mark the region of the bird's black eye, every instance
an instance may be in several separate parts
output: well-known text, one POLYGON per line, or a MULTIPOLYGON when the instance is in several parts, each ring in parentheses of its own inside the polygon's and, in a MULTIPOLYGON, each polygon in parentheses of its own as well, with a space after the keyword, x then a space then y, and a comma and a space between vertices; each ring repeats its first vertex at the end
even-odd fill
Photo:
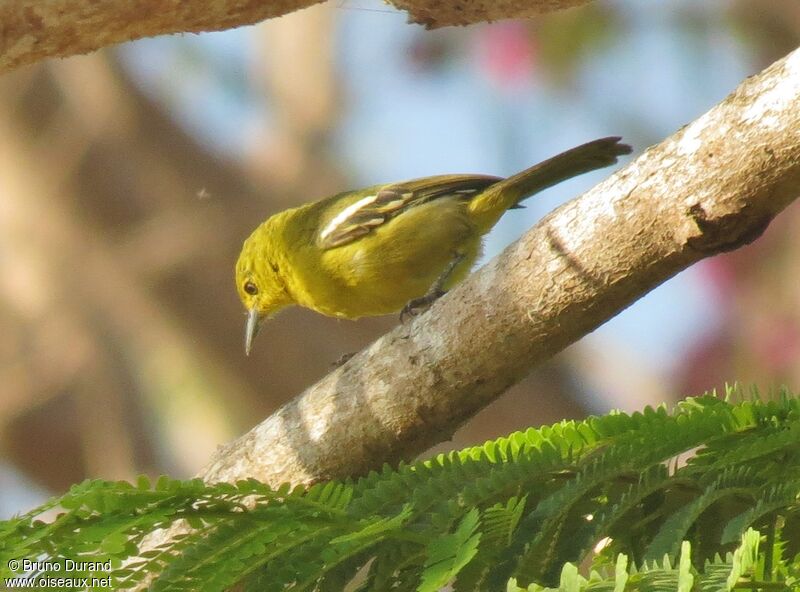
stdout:
POLYGON ((252 282, 248 281, 244 284, 243 288, 246 293, 250 295, 255 295, 258 293, 258 289, 256 285, 252 282))

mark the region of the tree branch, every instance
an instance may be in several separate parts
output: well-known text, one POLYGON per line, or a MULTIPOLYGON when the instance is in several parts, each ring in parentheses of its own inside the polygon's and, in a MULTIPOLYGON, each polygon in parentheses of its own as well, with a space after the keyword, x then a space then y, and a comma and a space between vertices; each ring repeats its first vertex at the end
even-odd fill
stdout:
POLYGON ((528 18, 549 12, 583 5, 592 0, 529 0, 522 2, 518 0, 493 0, 489 2, 482 0, 457 0, 449 2, 433 2, 429 0, 390 0, 393 5, 408 12, 410 22, 421 24, 430 29, 456 25, 465 25, 483 22, 491 22, 506 19, 517 19, 528 18))
POLYGON ((253 477, 274 485, 286 482, 303 483, 362 474, 387 462, 413 457, 435 443, 447 439, 457 427, 537 365, 606 321, 656 286, 700 259, 747 244, 762 234, 768 223, 800 193, 800 53, 799 49, 745 82, 719 105, 593 189, 551 213, 534 228, 409 325, 396 328, 289 403, 243 437, 220 450, 201 476, 209 483, 253 477))
POLYGON ((38 0, 0 0, 0 73, 49 57, 63 57, 90 52, 111 45, 141 38, 174 33, 216 31, 252 24, 310 6, 321 0, 229 0, 222 2, 215 0, 142 0, 135 2, 127 0, 51 0, 45 3, 38 0))
MULTIPOLYGON (((321 0, 227 0, 223 2, 216 0, 74 0, 0 0, 0 74, 20 66, 51 57, 64 57, 85 53, 123 42, 165 34, 216 31, 253 24, 316 4, 321 0)), ((458 0, 452 3, 440 3, 429 0, 393 0, 396 7, 409 11, 409 20, 431 27, 528 16, 581 4, 590 0, 527 0, 522 9, 515 0, 502 0, 494 4, 478 0, 458 0)))

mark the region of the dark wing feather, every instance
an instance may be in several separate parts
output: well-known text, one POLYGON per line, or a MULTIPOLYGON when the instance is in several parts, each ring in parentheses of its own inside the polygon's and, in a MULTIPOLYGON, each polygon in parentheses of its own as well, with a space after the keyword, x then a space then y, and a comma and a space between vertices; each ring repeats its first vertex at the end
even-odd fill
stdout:
POLYGON ((321 229, 319 240, 320 248, 328 249, 348 244, 369 233, 375 228, 387 222, 409 209, 439 198, 448 197, 459 197, 467 201, 503 178, 486 175, 442 175, 416 179, 387 185, 380 189, 373 200, 356 209, 341 220, 334 219, 335 225, 321 229))

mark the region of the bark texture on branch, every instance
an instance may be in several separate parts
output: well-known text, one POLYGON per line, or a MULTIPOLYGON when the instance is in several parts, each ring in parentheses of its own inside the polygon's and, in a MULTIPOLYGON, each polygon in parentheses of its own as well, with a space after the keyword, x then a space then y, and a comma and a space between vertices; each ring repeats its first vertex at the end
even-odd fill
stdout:
POLYGON ((108 46, 141 38, 174 33, 217 31, 252 24, 310 6, 321 0, 228 0, 224 2, 216 0, 104 0, 0 0, 0 73, 49 57, 62 57, 86 53, 108 46))
MULTIPOLYGON (((0 0, 0 73, 50 57, 63 57, 90 52, 108 46, 137 39, 165 34, 216 31, 253 24, 313 5, 322 0, 142 0, 134 2, 128 0, 0 0)), ((512 0, 456 0, 442 3, 431 0, 392 0, 397 7, 409 11, 409 20, 431 27, 471 23, 506 18, 520 18, 586 3, 591 0, 527 0, 523 4, 512 0)))
POLYGON ((393 5, 408 12, 410 22, 421 24, 430 29, 456 25, 465 25, 483 22, 490 22, 506 19, 518 19, 527 18, 553 11, 583 5, 592 0, 529 0, 521 2, 517 0, 455 0, 447 2, 433 2, 429 0, 390 0, 393 5))
POLYGON ((800 53, 799 49, 745 82, 719 105, 587 193, 555 210, 514 244, 409 325, 400 326, 371 345, 238 440, 220 450, 201 476, 210 483, 253 477, 276 486, 286 481, 298 484, 362 474, 387 462, 411 457, 448 438, 456 428, 535 366, 603 323, 662 282, 698 260, 749 243, 761 234, 772 218, 800 194, 800 53))

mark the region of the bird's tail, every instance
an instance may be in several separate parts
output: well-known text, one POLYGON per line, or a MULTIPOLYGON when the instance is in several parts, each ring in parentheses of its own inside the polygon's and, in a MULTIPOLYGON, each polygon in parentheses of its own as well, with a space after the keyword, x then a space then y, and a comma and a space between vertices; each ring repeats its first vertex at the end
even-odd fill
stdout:
POLYGON ((468 204, 473 220, 481 230, 485 232, 495 225, 504 212, 536 193, 572 177, 617 163, 617 156, 631 153, 631 146, 620 143, 621 137, 608 137, 589 142, 566 151, 507 178, 487 188, 468 204))

